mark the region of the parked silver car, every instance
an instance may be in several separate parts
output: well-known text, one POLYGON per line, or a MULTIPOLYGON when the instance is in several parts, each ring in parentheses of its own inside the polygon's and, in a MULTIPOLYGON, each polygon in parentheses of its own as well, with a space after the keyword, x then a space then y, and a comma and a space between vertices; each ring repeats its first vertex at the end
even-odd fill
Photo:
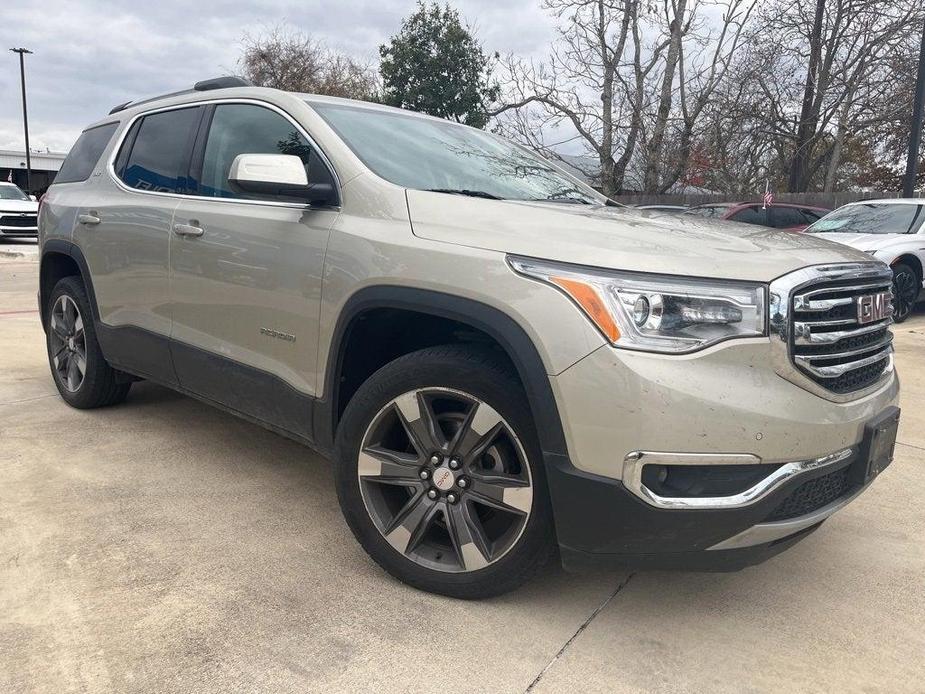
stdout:
POLYGON ((40 210, 41 269, 39 302, 54 382, 65 402, 84 409, 122 402, 138 378, 169 386, 305 443, 333 458, 338 495, 346 520, 366 552, 400 581, 464 599, 496 594, 516 587, 557 553, 568 568, 599 562, 629 566, 736 568, 762 560, 798 541, 857 495, 890 462, 899 414, 887 305, 892 273, 867 254, 814 237, 725 228, 709 220, 652 215, 618 207, 537 155, 484 131, 384 106, 244 86, 219 78, 187 91, 118 108, 82 134, 40 210))

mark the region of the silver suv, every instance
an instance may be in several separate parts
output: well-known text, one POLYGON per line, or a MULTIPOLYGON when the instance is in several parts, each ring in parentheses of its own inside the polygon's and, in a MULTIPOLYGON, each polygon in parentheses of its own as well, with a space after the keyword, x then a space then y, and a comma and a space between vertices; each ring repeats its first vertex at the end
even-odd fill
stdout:
POLYGON ((635 567, 737 568, 763 560, 798 541, 857 495, 891 460, 898 418, 898 383, 893 369, 889 267, 859 251, 816 238, 620 208, 535 154, 481 130, 382 106, 245 86, 223 77, 187 91, 120 107, 82 133, 40 210, 41 270, 39 301, 54 381, 67 404, 87 409, 123 402, 133 381, 144 379, 181 391, 304 443, 332 458, 342 512, 360 544, 385 569, 411 586, 468 599, 512 590, 556 554, 568 568, 600 562, 635 567))

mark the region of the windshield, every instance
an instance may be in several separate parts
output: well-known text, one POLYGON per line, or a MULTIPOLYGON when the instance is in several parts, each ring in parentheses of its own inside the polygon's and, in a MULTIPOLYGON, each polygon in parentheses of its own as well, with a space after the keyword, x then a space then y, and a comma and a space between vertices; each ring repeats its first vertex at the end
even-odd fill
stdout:
POLYGON ((829 214, 809 227, 805 233, 894 234, 916 233, 924 218, 923 205, 905 204, 870 203, 845 206, 829 214))
POLYGON ((602 204, 591 189, 569 178, 539 156, 492 134, 446 121, 356 107, 311 102, 311 106, 323 117, 362 161, 380 177, 406 188, 465 194, 480 197, 519 200, 545 200, 565 202, 602 204))
POLYGON ((29 200, 28 196, 18 187, 14 185, 0 185, 0 199, 5 200, 20 200, 25 201, 29 200))

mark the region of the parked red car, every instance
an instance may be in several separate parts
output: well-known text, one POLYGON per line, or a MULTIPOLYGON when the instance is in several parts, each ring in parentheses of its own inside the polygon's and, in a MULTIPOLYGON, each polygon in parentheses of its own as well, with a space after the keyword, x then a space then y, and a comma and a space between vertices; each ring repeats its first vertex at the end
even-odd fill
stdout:
POLYGON ((829 209, 809 206, 784 203, 775 203, 763 209, 763 202, 747 202, 745 203, 728 203, 708 204, 691 207, 683 214, 727 220, 797 232, 802 231, 829 212, 829 209))

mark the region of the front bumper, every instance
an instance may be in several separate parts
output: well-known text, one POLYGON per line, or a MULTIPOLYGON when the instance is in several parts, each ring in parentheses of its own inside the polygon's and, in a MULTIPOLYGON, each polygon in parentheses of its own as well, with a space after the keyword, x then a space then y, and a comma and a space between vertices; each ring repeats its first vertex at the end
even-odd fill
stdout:
POLYGON ((637 567, 716 569, 734 569, 760 562, 804 537, 863 490, 867 479, 859 469, 867 464, 865 426, 895 409, 899 385, 894 375, 878 390, 852 402, 833 404, 778 376, 767 364, 767 345, 757 340, 682 359, 626 353, 604 347, 553 379, 570 455, 545 455, 562 561, 567 567, 603 563, 637 567), (645 463, 708 470, 736 467, 748 482, 732 492, 710 493, 710 485, 729 484, 721 475, 704 486, 706 493, 671 495, 645 483, 642 472, 645 463))

